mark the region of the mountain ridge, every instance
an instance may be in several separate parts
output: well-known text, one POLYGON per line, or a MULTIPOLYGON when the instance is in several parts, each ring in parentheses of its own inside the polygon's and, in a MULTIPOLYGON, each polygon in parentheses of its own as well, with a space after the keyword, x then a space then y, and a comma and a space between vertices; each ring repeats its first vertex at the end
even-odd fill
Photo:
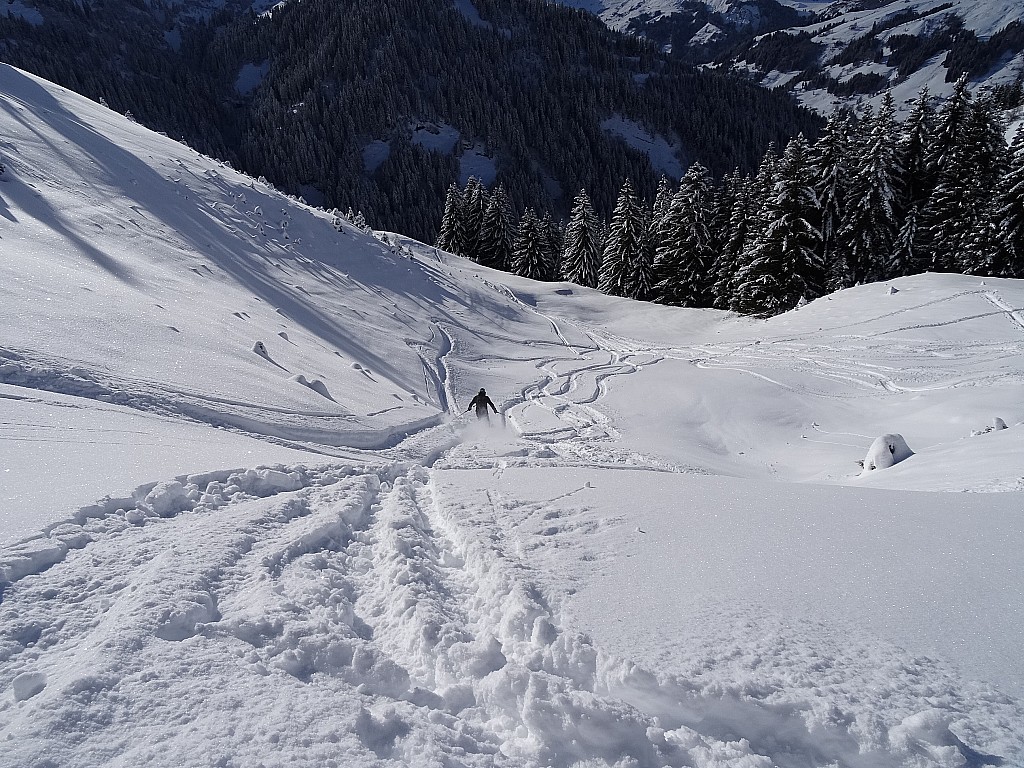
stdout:
POLYGON ((972 87, 1019 87, 1024 77, 1024 10, 1013 0, 880 0, 876 2, 799 2, 795 0, 715 0, 657 0, 634 2, 588 4, 609 25, 643 34, 697 63, 723 66, 744 73, 763 86, 785 88, 806 105, 826 115, 839 105, 850 106, 861 100, 876 103, 883 91, 892 89, 900 106, 909 104, 923 85, 935 96, 950 95, 952 84, 964 73, 970 74, 972 87), (797 23, 780 16, 785 10, 800 17, 797 23))

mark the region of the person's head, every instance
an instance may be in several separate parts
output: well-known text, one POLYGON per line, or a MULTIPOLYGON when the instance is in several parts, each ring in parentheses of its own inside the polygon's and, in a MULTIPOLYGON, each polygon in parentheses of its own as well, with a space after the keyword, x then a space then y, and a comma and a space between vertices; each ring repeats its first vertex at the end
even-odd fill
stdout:
POLYGON ((483 388, 481 388, 478 394, 481 395, 486 395, 485 389, 483 388))

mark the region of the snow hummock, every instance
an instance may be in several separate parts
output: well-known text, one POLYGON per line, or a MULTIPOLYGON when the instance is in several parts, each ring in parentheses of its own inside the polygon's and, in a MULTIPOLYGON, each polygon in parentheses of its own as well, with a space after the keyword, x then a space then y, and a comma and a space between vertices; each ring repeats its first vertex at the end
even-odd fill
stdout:
POLYGON ((636 303, 566 283, 539 283, 495 272, 395 234, 364 232, 51 84, 0 64, 0 248, 0 741, 3 766, 176 764, 625 768, 644 766, 1011 766, 1024 762, 1024 619, 1017 608, 1023 588, 1024 281, 927 274, 842 291, 770 320, 636 303), (913 458, 864 474, 859 466, 876 437, 895 433, 914 449, 913 458), (464 411, 478 388, 486 387, 501 414, 479 423, 464 411))
POLYGON ((872 443, 863 462, 863 468, 865 473, 870 471, 888 468, 911 457, 913 454, 902 435, 894 433, 880 435, 872 443))

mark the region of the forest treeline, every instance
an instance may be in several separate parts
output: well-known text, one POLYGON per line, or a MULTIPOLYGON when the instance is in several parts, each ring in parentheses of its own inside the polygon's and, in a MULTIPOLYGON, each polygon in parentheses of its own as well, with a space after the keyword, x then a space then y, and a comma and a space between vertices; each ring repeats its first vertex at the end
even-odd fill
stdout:
POLYGON ((579 192, 565 226, 530 206, 517 218, 502 186, 489 192, 478 180, 448 190, 437 246, 492 267, 540 280, 567 280, 615 295, 685 307, 711 307, 764 316, 777 314, 841 288, 927 271, 968 273, 985 276, 1024 277, 1024 129, 1009 146, 996 95, 973 96, 963 76, 940 108, 924 89, 906 119, 898 121, 892 96, 887 93, 879 109, 855 114, 837 109, 816 142, 797 135, 779 153, 772 147, 753 174, 733 170, 718 184, 706 168, 695 162, 676 185, 663 178, 654 196, 644 199, 630 179, 623 181, 609 222, 602 220, 586 191, 579 192))

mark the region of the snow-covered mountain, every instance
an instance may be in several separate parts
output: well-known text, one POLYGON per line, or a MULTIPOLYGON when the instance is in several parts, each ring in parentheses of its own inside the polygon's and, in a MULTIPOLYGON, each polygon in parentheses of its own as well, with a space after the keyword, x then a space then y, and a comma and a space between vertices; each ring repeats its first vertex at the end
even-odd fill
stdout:
POLYGON ((1024 79, 1024 5, 1014 0, 839 0, 835 2, 800 2, 796 0, 612 0, 586 4, 614 28, 635 30, 676 49, 695 61, 722 63, 749 75, 766 87, 783 86, 793 91, 803 103, 825 113, 835 106, 873 98, 892 87, 899 103, 908 103, 925 84, 935 96, 946 95, 959 75, 966 73, 974 86, 1009 86, 1024 79))
POLYGON ((1024 536, 1020 524, 1024 446, 1024 284, 955 275, 925 275, 840 292, 768 321, 630 302, 564 283, 537 283, 489 270, 396 235, 365 233, 59 87, 0 64, 0 766, 341 765, 345 766, 943 766, 1024 764, 1024 664, 1021 660, 1024 536), (502 415, 471 424, 462 411, 484 386, 502 415))

